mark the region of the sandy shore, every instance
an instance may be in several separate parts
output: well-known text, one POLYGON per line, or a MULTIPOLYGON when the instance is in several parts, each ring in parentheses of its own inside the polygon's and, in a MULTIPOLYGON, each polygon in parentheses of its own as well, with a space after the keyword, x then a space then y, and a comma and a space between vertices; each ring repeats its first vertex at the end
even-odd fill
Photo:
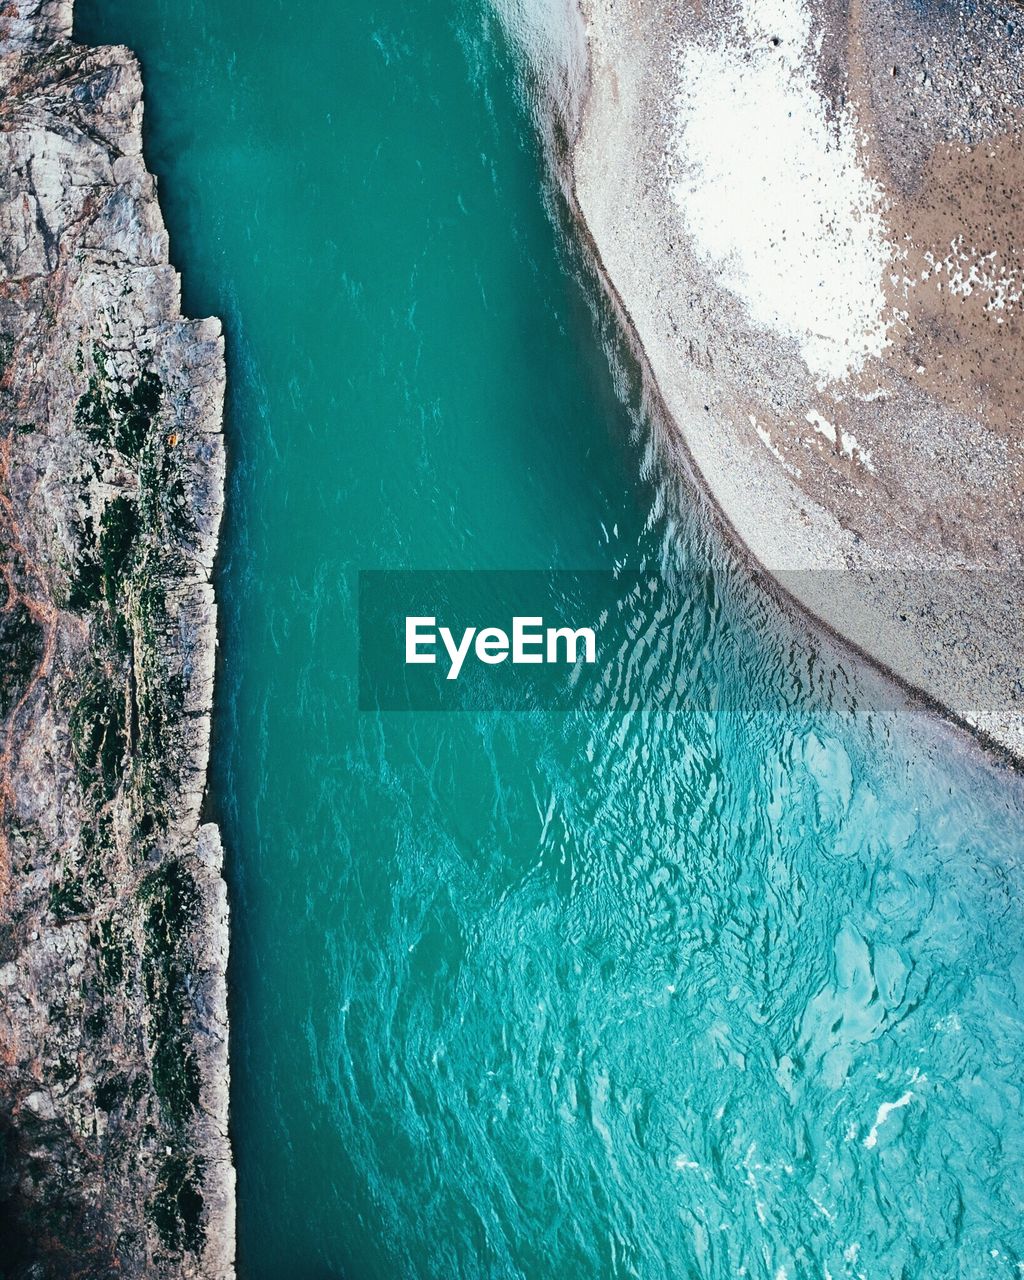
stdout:
POLYGON ((847 17, 820 6, 757 0, 716 8, 584 0, 589 79, 568 151, 567 190, 592 242, 599 270, 640 353, 681 454, 695 468, 735 536, 790 595, 831 630, 954 718, 1017 759, 1024 759, 1024 639, 1018 593, 1024 536, 1020 429, 1024 223, 1021 211, 1022 35, 993 8, 925 14, 893 4, 853 5, 847 17))

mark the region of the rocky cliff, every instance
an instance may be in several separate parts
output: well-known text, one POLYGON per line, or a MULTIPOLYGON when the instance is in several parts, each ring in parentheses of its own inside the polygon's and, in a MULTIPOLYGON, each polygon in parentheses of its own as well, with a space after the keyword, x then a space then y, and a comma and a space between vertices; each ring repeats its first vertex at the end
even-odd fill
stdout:
POLYGON ((15 0, 0 6, 0 781, 0 1272, 4 1276, 230 1276, 233 1272, 233 1171, 227 1133, 226 901, 218 829, 202 820, 215 649, 215 606, 210 580, 223 501, 223 341, 217 320, 184 320, 153 178, 146 172, 141 145, 141 84, 138 64, 125 48, 84 49, 71 43, 71 0, 15 0))

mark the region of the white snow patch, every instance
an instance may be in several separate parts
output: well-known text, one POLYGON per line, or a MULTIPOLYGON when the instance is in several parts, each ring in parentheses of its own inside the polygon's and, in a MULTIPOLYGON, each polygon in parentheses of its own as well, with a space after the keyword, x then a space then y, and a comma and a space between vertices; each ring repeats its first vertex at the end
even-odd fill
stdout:
POLYGON ((955 296, 970 297, 977 291, 985 296, 985 309, 989 312, 1005 310, 1009 307, 1019 307, 1024 299, 1024 280, 1014 268, 1000 264, 998 251, 981 252, 977 247, 967 246, 961 233, 950 242, 950 250, 944 258, 938 260, 931 251, 923 255, 936 276, 946 273, 949 292, 955 296))
POLYGON ((891 1103, 887 1102, 881 1104, 878 1108, 875 1121, 868 1134, 863 1141, 863 1145, 870 1149, 876 1146, 878 1138, 878 1130, 886 1121, 892 1112, 905 1107, 912 1101, 914 1096, 913 1092, 908 1090, 896 1101, 891 1103))
POLYGON ((689 46, 681 56, 674 136, 669 163, 672 196, 701 257, 717 268, 722 284, 743 302, 752 322, 796 341, 807 366, 820 385, 850 377, 888 345, 883 275, 893 255, 883 220, 883 190, 865 172, 860 160, 857 117, 851 106, 832 111, 815 86, 813 59, 821 40, 811 42, 811 16, 805 0, 742 0, 738 15, 708 47, 689 46))
POLYGON ((816 410, 811 409, 806 415, 806 420, 812 425, 816 432, 824 436, 835 446, 837 442, 837 435, 835 426, 829 422, 816 410))
POLYGON ((785 456, 773 442, 769 431, 757 422, 756 417, 752 414, 748 414, 749 420, 761 442, 789 473, 799 478, 802 473, 800 468, 795 466, 788 461, 785 456))
POLYGON ((838 429, 817 411, 812 409, 805 416, 816 432, 828 439, 834 446, 838 446, 842 454, 861 464, 869 471, 874 473, 875 469, 870 452, 860 446, 855 436, 844 429, 838 429))

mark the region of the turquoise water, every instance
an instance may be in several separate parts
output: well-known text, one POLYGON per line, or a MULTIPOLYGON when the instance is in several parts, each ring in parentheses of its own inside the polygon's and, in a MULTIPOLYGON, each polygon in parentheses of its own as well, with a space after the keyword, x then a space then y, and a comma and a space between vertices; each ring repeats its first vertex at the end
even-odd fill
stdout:
POLYGON ((230 504, 219 571, 221 660, 210 809, 224 824, 232 902, 233 1137, 239 1169, 239 1274, 248 1278, 860 1277, 875 1279, 1016 1276, 1024 1263, 1024 1059, 1021 788, 785 620, 724 554, 698 501, 666 471, 571 245, 549 216, 524 68, 484 1, 315 5, 305 0, 78 0, 78 38, 126 42, 142 54, 147 83, 147 141, 191 314, 219 313, 228 324, 230 504), (670 578, 687 559, 716 572, 656 627, 635 630, 630 608, 610 620, 609 697, 566 714, 389 714, 357 711, 356 571, 369 568, 655 569, 670 578), (667 669, 683 684, 715 678, 723 698, 668 710, 645 695, 667 669))

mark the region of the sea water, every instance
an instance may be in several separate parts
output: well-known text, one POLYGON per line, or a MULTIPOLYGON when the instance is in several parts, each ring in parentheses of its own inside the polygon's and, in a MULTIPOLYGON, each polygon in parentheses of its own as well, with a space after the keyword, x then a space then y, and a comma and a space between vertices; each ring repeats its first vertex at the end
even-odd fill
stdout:
POLYGON ((229 502, 217 575, 221 639, 209 812, 223 824, 231 899, 232 1135, 239 1176, 239 1275, 256 1280, 668 1277, 909 1280, 1016 1276, 1024 1263, 1024 1060, 1021 790, 1013 778, 785 615, 722 543, 699 496, 669 464, 552 192, 543 152, 544 89, 562 74, 568 114, 578 63, 565 54, 557 4, 494 10, 485 1, 77 0, 77 38, 130 44, 143 58, 147 144, 190 314, 222 316, 228 333, 229 502), (647 571, 669 588, 657 609, 610 611, 605 696, 554 710, 405 713, 358 709, 358 572, 363 569, 647 571))

